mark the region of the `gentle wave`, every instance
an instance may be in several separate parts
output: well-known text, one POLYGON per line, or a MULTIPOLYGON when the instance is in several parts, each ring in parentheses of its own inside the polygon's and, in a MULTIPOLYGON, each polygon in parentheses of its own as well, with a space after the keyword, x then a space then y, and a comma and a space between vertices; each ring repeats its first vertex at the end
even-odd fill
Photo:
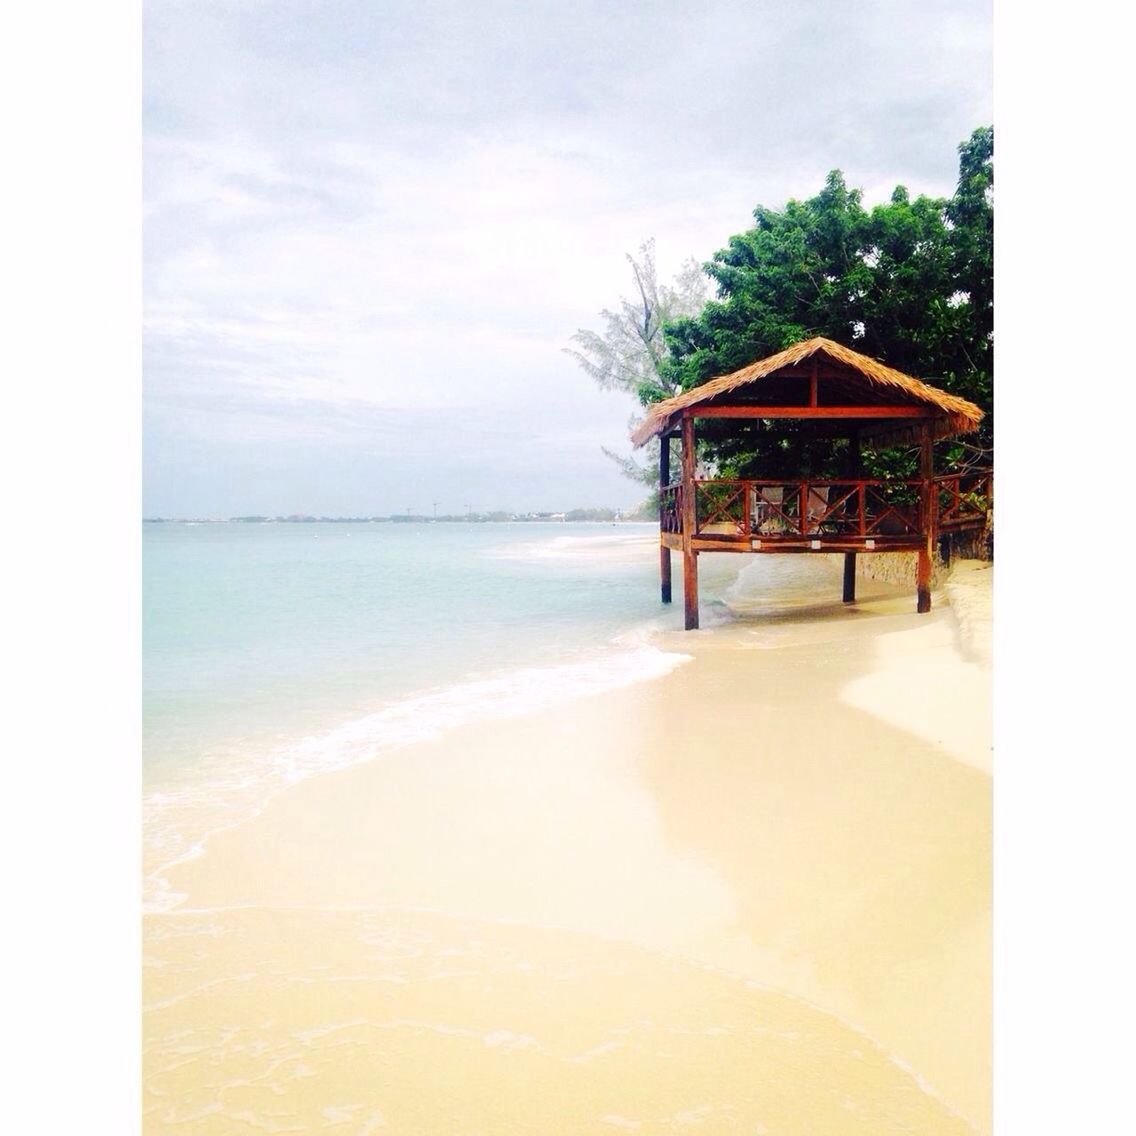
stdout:
POLYGON ((170 867, 201 855, 210 832, 237 824, 258 814, 273 794, 304 779, 362 764, 411 744, 434 739, 456 729, 488 721, 515 718, 664 676, 692 658, 688 655, 641 645, 620 649, 592 659, 548 666, 522 668, 494 677, 469 681, 410 697, 327 731, 259 754, 228 754, 210 775, 189 786, 149 794, 144 803, 144 828, 149 861, 161 863, 147 876, 143 907, 149 911, 169 911, 185 898, 171 891, 162 874, 170 867))
POLYGON ((566 534, 535 541, 505 544, 485 551, 483 555, 493 559, 533 561, 569 561, 575 564, 591 564, 600 569, 618 565, 635 568, 642 567, 645 552, 654 551, 658 545, 657 530, 647 531, 623 531, 601 535, 574 535, 566 534))
POLYGON ((723 601, 731 611, 743 614, 756 614, 820 602, 830 602, 834 594, 838 597, 840 563, 839 554, 813 556, 791 556, 760 555, 743 565, 732 584, 723 591, 723 601))
POLYGON ((522 716, 570 701, 662 676, 692 657, 643 646, 596 660, 522 669, 498 677, 468 682, 402 701, 315 738, 308 738, 280 756, 280 768, 288 784, 315 774, 365 762, 387 748, 435 738, 450 730, 484 721, 522 716))

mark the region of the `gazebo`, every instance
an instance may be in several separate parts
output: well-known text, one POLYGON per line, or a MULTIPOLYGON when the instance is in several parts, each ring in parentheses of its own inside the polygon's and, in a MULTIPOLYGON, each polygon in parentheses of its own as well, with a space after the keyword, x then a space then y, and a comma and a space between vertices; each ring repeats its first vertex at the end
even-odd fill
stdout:
POLYGON ((855 567, 857 554, 901 551, 917 553, 917 612, 929 612, 933 546, 941 534, 983 528, 993 498, 990 470, 935 475, 933 442, 976 430, 984 412, 977 406, 825 338, 813 338, 653 406, 631 437, 636 447, 660 436, 660 567, 662 602, 671 602, 671 551, 682 552, 686 630, 698 628, 698 556, 700 552, 775 553, 844 553, 843 601, 855 601, 855 567), (784 477, 729 479, 696 477, 695 422, 700 419, 732 419, 769 427, 777 420, 797 420, 803 435, 815 438, 847 438, 856 474, 842 478, 784 477), (865 478, 859 459, 860 444, 920 446, 919 478, 865 478), (681 480, 671 483, 669 439, 682 437, 681 480))

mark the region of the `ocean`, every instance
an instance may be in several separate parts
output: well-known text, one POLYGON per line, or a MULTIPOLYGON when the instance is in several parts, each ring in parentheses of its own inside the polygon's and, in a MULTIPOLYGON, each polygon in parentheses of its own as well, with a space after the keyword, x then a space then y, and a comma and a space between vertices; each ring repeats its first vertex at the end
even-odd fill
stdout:
MULTIPOLYGON (((276 792, 302 778, 397 754, 400 747, 487 719, 509 717, 661 676, 689 658, 657 644, 663 635, 682 628, 681 565, 675 556, 676 602, 664 607, 659 600, 656 524, 387 522, 333 523, 164 522, 143 525, 143 825, 146 910, 168 910, 182 901, 165 886, 164 868, 198 854, 210 832, 250 818, 276 792)), ((722 554, 700 557, 700 598, 703 628, 833 591, 829 557, 741 557, 722 554)))
MULTIPOLYGON (((393 754, 400 746, 488 718, 510 716, 664 674, 686 657, 651 645, 653 636, 681 625, 681 601, 665 608, 658 599, 656 526, 652 524, 474 523, 165 523, 144 525, 143 788, 147 907, 158 911, 180 902, 164 885, 163 868, 197 853, 210 832, 256 813, 272 793, 298 779, 393 754)), ((703 586, 703 602, 713 604, 713 572, 703 586)))

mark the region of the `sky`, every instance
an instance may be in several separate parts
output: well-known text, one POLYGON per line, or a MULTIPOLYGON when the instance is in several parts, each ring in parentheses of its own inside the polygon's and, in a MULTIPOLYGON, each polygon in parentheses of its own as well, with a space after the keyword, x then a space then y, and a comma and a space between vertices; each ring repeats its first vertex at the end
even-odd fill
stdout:
POLYGON ((751 224, 753 209, 815 194, 835 167, 874 204, 902 183, 914 193, 949 195, 957 178, 957 145, 992 120, 992 15, 988 0, 743 2, 724 0, 565 4, 380 0, 148 0, 143 10, 143 511, 146 516, 353 515, 634 506, 644 494, 600 449, 629 453, 630 396, 599 389, 566 351, 577 328, 602 328, 599 313, 632 289, 626 255, 653 237, 661 277, 669 279, 690 256, 702 262, 751 224))

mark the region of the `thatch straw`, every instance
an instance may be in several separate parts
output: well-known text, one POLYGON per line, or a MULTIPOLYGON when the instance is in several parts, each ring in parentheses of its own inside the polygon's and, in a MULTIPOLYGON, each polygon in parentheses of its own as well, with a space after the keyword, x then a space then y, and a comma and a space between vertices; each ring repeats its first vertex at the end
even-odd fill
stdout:
MULTIPOLYGON (((654 405, 644 420, 630 436, 636 447, 673 426, 675 417, 683 410, 719 398, 820 353, 850 369, 849 379, 863 378, 871 386, 893 391, 902 397, 879 405, 924 405, 941 412, 931 421, 934 438, 945 438, 972 431, 977 428, 985 413, 977 406, 825 338, 818 337, 796 343, 786 350, 654 405)), ((898 438, 911 429, 893 420, 880 420, 873 432, 898 438)))

